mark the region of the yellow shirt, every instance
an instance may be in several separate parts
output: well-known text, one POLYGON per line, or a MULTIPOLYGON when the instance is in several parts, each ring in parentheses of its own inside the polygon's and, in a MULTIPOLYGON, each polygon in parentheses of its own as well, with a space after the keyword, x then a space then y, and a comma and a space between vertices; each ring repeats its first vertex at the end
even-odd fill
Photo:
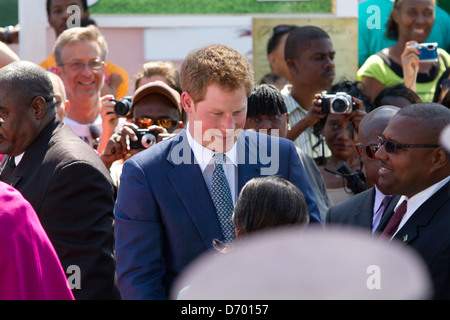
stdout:
MULTIPOLYGON (((128 94, 129 86, 129 78, 128 74, 126 70, 111 62, 106 61, 106 71, 108 76, 112 74, 117 74, 121 76, 123 81, 121 83, 118 87, 116 95, 115 94, 116 99, 120 99, 128 94)), ((48 58, 39 64, 43 67, 48 70, 53 71, 56 66, 56 62, 53 53, 52 53, 48 58)))

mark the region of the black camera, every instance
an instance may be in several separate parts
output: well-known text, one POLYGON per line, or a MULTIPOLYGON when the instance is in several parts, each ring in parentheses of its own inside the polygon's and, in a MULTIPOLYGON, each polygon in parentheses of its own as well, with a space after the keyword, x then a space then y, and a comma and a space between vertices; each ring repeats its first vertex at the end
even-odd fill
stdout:
POLYGON ((353 172, 349 166, 345 161, 341 161, 336 168, 339 173, 346 179, 347 183, 347 187, 355 194, 357 194, 367 189, 366 180, 366 179, 362 171, 360 170, 353 172))
POLYGON ((357 105, 352 101, 352 96, 344 92, 338 92, 335 94, 322 94, 321 98, 322 102, 322 113, 326 114, 330 113, 339 114, 348 114, 357 109, 357 105))
POLYGON ((131 112, 132 102, 132 98, 131 96, 127 96, 119 100, 114 99, 110 100, 113 101, 116 103, 114 107, 114 111, 118 116, 127 117, 131 112))
POLYGON ((146 149, 152 146, 157 143, 157 139, 159 132, 155 130, 143 129, 139 129, 134 131, 138 139, 135 141, 130 140, 130 149, 146 149))

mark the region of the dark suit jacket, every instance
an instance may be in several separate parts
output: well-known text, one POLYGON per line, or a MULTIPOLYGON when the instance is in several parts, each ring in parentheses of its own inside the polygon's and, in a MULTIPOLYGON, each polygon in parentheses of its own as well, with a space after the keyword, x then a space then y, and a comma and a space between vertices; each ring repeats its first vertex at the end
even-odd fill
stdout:
MULTIPOLYGON (((373 213, 373 209, 375 197, 375 188, 373 187, 355 195, 343 202, 330 207, 327 213, 326 220, 326 224, 336 224, 354 226, 365 228, 372 230, 373 213)), ((383 216, 384 217, 386 213, 392 211, 400 196, 393 196, 384 211, 383 216)), ((386 220, 383 217, 380 221, 381 224, 381 220, 386 220)))
MULTIPOLYGON (((76 299, 111 299, 120 297, 114 280, 115 272, 115 261, 113 255, 114 238, 113 233, 113 213, 115 190, 109 173, 94 150, 83 141, 66 125, 55 118, 39 135, 26 151, 20 163, 6 182, 18 189, 34 208, 60 259, 64 270, 69 278, 69 284, 76 288, 77 283, 76 273, 66 269, 73 264, 80 268, 81 288, 72 290, 76 299)), ((4 167, 9 158, 5 156, 0 167, 4 167)))
MULTIPOLYGON (((182 130, 180 134, 173 138, 162 142, 134 156, 124 163, 115 211, 116 223, 116 247, 118 282, 123 299, 166 299, 174 279, 184 267, 205 250, 211 249, 214 239, 223 239, 218 219, 206 184, 199 166, 194 163, 194 157, 186 137, 186 130, 182 130)), ((260 152, 267 155, 273 152, 273 165, 277 166, 275 173, 289 180, 299 187, 304 193, 312 222, 321 220, 315 199, 306 174, 293 143, 285 139, 278 139, 246 130, 238 140, 238 191, 249 180, 269 172, 263 172, 270 166, 260 152), (265 152, 261 145, 268 146, 269 153, 265 152)))
POLYGON ((450 182, 448 182, 430 198, 419 207, 397 233, 394 238, 414 248, 422 256, 430 271, 432 280, 434 285, 435 294, 434 298, 439 299, 450 299, 450 182))

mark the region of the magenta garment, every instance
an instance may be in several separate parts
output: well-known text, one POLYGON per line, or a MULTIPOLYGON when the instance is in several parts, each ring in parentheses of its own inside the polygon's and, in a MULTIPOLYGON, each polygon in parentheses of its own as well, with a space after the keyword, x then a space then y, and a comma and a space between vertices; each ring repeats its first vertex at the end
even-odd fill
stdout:
POLYGON ((66 276, 56 253, 33 208, 22 196, 17 190, 0 181, 0 299, 5 300, 73 300, 74 298, 67 281, 66 276))

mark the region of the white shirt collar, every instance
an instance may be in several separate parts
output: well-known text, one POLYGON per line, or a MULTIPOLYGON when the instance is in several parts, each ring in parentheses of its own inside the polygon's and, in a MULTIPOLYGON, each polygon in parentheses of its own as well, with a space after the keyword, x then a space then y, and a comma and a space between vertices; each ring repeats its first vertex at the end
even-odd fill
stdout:
MULTIPOLYGON (((186 126, 186 130, 187 140, 190 146, 193 151, 196 162, 199 165, 202 172, 205 170, 206 166, 212 163, 212 158, 215 152, 203 146, 194 139, 190 133, 189 128, 189 122, 186 126)), ((225 153, 226 157, 225 164, 232 164, 237 167, 237 150, 236 146, 237 144, 236 142, 229 151, 225 153)))
POLYGON ((25 152, 22 153, 15 157, 14 158, 15 165, 18 166, 18 165, 22 159, 24 155, 25 152))
POLYGON ((399 231, 402 227, 420 206, 447 183, 450 179, 450 176, 449 176, 438 182, 424 190, 409 198, 403 195, 399 200, 395 208, 395 211, 399 205, 404 201, 402 200, 407 200, 407 210, 400 223, 397 231, 399 231))

